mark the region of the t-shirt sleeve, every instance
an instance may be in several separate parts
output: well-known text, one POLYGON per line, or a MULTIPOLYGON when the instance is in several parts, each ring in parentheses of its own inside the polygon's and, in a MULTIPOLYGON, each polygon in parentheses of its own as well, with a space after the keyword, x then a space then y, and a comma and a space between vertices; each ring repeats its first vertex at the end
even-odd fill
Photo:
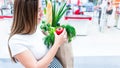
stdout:
POLYGON ((9 40, 9 44, 11 52, 13 57, 18 54, 26 50, 28 50, 28 48, 26 46, 26 41, 23 40, 25 39, 23 39, 18 36, 14 36, 10 38, 12 39, 9 40))

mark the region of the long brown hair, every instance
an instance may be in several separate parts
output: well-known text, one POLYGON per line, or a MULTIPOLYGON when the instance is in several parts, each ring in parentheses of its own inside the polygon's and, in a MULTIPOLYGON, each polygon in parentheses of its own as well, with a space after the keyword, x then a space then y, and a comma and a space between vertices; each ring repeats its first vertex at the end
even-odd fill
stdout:
MULTIPOLYGON (((13 22, 11 30, 11 33, 9 39, 10 39, 13 35, 18 34, 32 34, 36 31, 37 25, 38 11, 39 0, 14 0, 14 17, 13 15, 14 19, 13 17, 13 22)), ((11 56, 13 55, 12 54, 9 46, 9 40, 8 41, 8 47, 10 55, 13 61, 16 62, 15 58, 11 56)))

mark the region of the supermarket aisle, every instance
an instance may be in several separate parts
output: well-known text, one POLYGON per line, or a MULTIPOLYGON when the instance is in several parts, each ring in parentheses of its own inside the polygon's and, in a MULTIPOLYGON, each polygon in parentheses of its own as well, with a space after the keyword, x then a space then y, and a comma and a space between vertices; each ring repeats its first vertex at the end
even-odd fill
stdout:
MULTIPOLYGON (((119 43, 120 37, 120 30, 116 29, 117 28, 106 29, 105 32, 99 32, 97 23, 89 23, 88 31, 88 35, 86 36, 78 36, 75 38, 74 39, 72 43, 74 58, 74 68, 120 68, 120 59, 119 61, 120 57, 120 41, 119 43)), ((0 21, 0 68, 22 68, 20 64, 15 64, 11 63, 11 60, 10 62, 9 57, 7 49, 7 41, 12 20, 9 19, 8 21, 7 19, 5 20, 0 21), (14 65, 16 66, 13 66, 14 65)))
POLYGON ((120 38, 120 30, 119 30, 115 28, 108 29, 106 28, 104 32, 99 32, 98 25, 94 23, 91 23, 89 27, 88 36, 78 36, 74 39, 72 43, 73 45, 72 44, 73 48, 74 60, 74 68, 120 68, 120 41, 119 42, 120 38))

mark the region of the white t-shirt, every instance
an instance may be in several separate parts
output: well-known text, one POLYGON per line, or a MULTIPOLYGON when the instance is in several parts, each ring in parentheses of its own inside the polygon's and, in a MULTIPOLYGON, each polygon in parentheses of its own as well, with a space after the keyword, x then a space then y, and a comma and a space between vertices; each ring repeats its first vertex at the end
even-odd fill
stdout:
POLYGON ((9 40, 9 44, 12 54, 13 57, 18 54, 26 50, 32 51, 31 52, 36 59, 38 60, 42 58, 47 52, 48 50, 46 46, 45 44, 44 46, 44 42, 43 39, 45 36, 41 31, 37 29, 35 33, 31 35, 24 35, 16 34, 10 38, 12 39, 9 40))

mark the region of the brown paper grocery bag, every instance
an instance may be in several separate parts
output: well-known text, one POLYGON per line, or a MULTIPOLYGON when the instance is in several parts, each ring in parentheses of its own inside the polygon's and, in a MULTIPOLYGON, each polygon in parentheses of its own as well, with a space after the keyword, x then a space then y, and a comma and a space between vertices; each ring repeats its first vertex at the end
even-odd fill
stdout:
POLYGON ((65 44, 64 42, 63 46, 62 44, 58 51, 56 55, 56 56, 63 66, 63 68, 73 68, 73 53, 71 43, 66 42, 65 44))

